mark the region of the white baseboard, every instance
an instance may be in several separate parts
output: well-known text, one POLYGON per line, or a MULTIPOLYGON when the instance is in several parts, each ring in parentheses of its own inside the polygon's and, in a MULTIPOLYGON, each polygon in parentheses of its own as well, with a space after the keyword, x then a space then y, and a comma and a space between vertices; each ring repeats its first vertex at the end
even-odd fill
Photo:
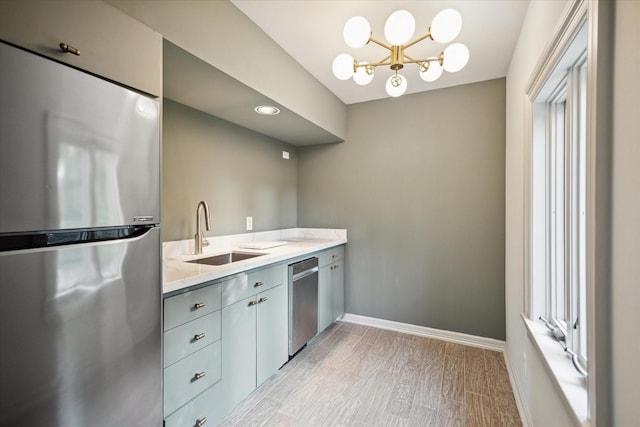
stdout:
POLYGON ((492 350, 504 352, 506 342, 500 340, 461 333, 420 326, 387 320, 364 316, 347 313, 345 313, 341 320, 346 322, 364 325, 393 331, 443 340, 492 350))
POLYGON ((490 338, 482 337, 456 332, 437 329, 398 322, 353 314, 345 313, 340 320, 346 322, 364 325, 404 333, 443 340, 476 347, 502 352, 504 357, 515 399, 522 423, 524 427, 532 426, 531 417, 525 404, 523 390, 513 373, 510 360, 508 359, 506 351, 506 342, 490 338))
POLYGON ((531 419, 531 415, 528 408, 525 404, 525 399, 524 392, 523 388, 517 378, 514 374, 511 363, 507 352, 505 347, 504 356, 508 373, 514 396, 523 427, 533 426, 531 419))

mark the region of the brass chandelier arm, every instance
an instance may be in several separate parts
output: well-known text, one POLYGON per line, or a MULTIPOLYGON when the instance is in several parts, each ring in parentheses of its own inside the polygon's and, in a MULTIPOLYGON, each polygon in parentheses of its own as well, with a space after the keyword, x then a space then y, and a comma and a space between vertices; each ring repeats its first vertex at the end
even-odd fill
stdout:
POLYGON ((374 68, 378 66, 385 65, 391 65, 390 60, 390 55, 375 63, 366 63, 368 64, 362 63, 357 63, 357 61, 355 61, 354 65, 354 69, 356 69, 360 67, 370 67, 374 68))
POLYGON ((429 29, 428 33, 425 35, 405 45, 404 46, 405 49, 410 47, 428 38, 429 38, 432 40, 433 40, 430 29, 429 29))
POLYGON ((386 44, 372 37, 374 36, 372 34, 370 38, 369 37, 369 42, 372 42, 381 46, 385 48, 390 51, 392 50, 392 46, 386 44))
POLYGON ((406 55, 404 55, 406 59, 405 63, 409 63, 422 64, 426 62, 431 62, 436 61, 441 63, 441 59, 443 59, 443 55, 442 54, 437 57, 431 57, 424 59, 414 59, 406 55))

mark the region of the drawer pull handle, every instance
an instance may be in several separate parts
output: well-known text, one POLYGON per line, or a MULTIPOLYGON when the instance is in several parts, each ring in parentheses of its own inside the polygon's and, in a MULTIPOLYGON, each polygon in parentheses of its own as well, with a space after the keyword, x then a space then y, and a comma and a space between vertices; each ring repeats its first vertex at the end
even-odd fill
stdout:
POLYGON ((205 337, 205 333, 200 333, 195 335, 194 336, 194 340, 197 341, 203 339, 205 337))
POLYGON ((203 370, 203 372, 196 373, 193 378, 194 378, 194 382, 196 380, 198 380, 206 376, 206 374, 203 370))
POLYGON ((258 301, 250 301, 248 304, 248 306, 252 306, 258 304, 258 301))
POLYGON ((266 301, 267 301, 268 298, 266 297, 262 297, 256 302, 258 303, 262 303, 266 301))
POLYGON ((64 43, 60 43, 59 46, 61 50, 65 53, 71 53, 77 56, 81 55, 80 54, 80 50, 68 45, 69 44, 64 43))
POLYGON ((206 304, 204 303, 195 303, 193 307, 194 311, 195 310, 205 307, 206 304))
POLYGON ((263 282, 261 281, 257 282, 254 284, 254 287, 258 287, 263 285, 263 282))
POLYGON ((200 419, 197 419, 195 425, 196 427, 200 427, 204 425, 207 421, 207 419, 208 418, 204 417, 200 419))

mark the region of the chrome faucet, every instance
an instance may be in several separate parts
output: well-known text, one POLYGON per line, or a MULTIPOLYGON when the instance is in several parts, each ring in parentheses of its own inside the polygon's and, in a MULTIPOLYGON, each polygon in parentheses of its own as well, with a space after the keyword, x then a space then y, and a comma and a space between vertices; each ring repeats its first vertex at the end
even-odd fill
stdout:
POLYGON ((201 227, 201 221, 200 219, 201 207, 203 208, 205 217, 205 222, 206 230, 209 231, 210 229, 210 218, 208 206, 205 201, 200 201, 197 207, 196 214, 196 233, 194 237, 195 249, 194 254, 202 254, 202 250, 203 246, 208 246, 209 242, 205 238, 202 232, 201 227))

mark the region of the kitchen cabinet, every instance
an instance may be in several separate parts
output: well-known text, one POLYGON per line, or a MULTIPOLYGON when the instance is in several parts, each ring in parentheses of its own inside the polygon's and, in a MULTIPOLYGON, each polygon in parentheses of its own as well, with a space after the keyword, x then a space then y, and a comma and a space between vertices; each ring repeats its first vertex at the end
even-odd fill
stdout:
POLYGON ((223 339, 222 374, 225 392, 224 401, 225 412, 230 410, 279 369, 288 359, 288 294, 283 279, 286 266, 278 265, 249 274, 245 281, 235 279, 227 285, 223 285, 223 301, 230 304, 222 308, 222 335, 223 339), (236 301, 236 297, 245 296, 252 288, 254 292, 246 298, 236 301))
POLYGON ((0 39, 70 65, 155 96, 162 96, 162 36, 148 27, 105 2, 93 0, 78 1, 72 0, 6 0, 0 2, 0 39), (63 52, 59 43, 64 43, 80 51, 80 55, 63 52))
POLYGON ((319 253, 318 296, 318 333, 322 332, 327 327, 344 313, 344 246, 338 246, 319 253))
POLYGON ((198 425, 205 417, 210 419, 217 413, 221 419, 222 412, 216 401, 206 404, 200 404, 202 393, 220 393, 222 373, 221 308, 221 299, 222 285, 218 283, 176 295, 164 300, 164 342, 163 346, 164 372, 164 415, 169 425, 198 425))

